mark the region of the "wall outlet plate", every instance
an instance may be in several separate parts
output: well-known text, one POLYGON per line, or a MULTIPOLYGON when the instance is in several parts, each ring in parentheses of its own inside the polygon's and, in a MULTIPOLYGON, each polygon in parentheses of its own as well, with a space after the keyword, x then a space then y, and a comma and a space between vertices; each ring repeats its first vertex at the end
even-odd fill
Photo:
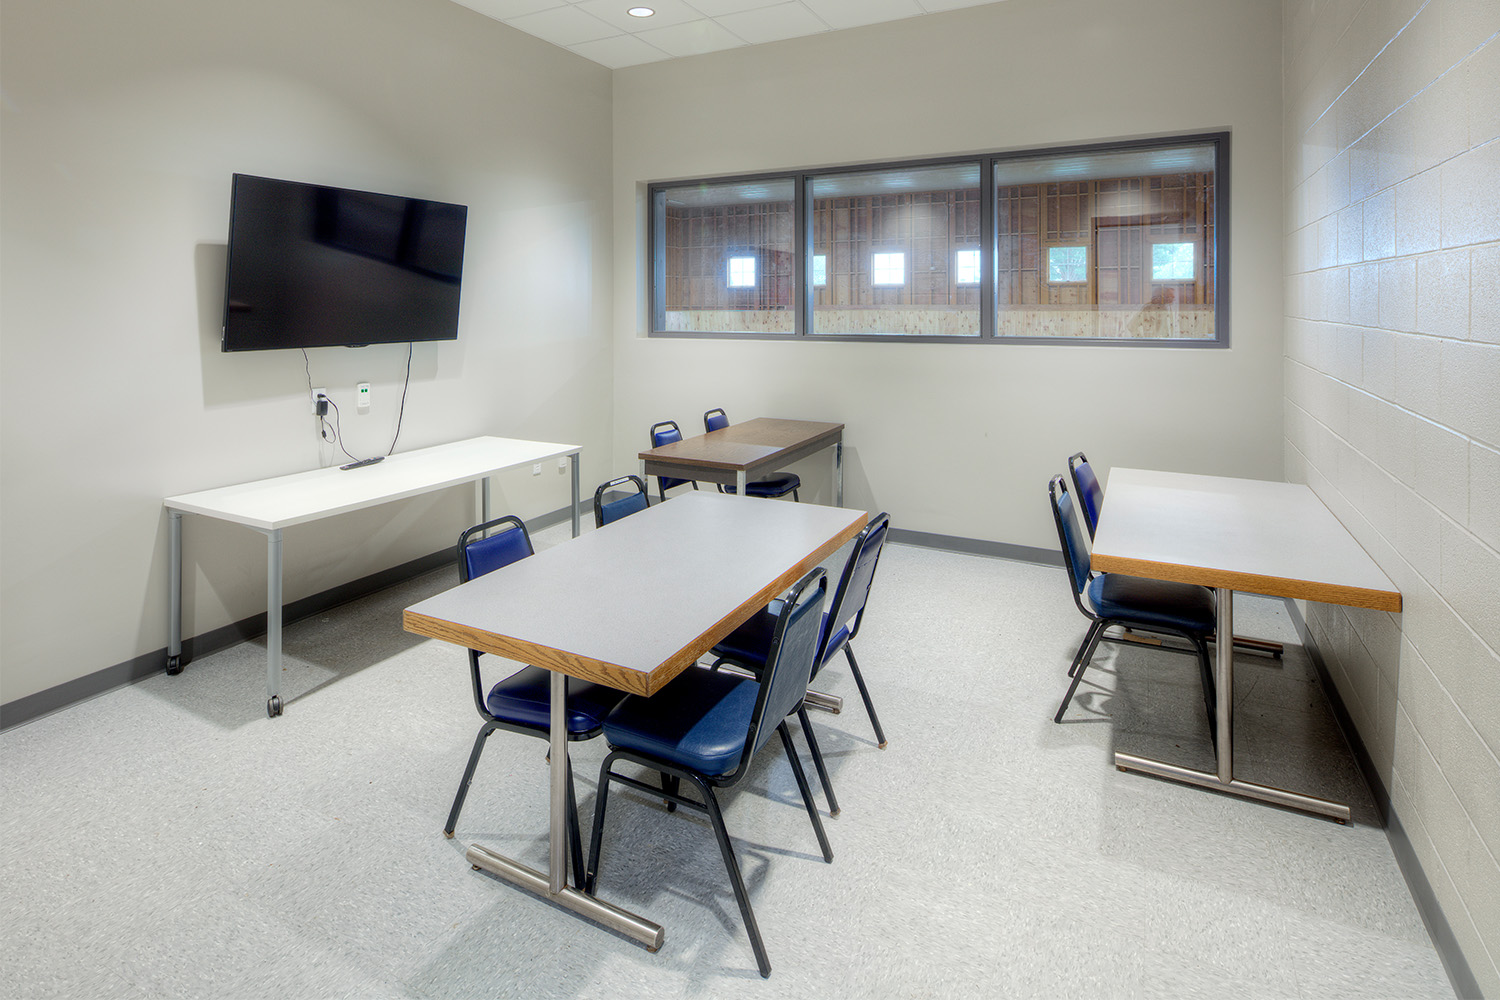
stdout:
POLYGON ((371 383, 367 382, 357 383, 356 390, 357 410, 368 410, 371 404, 371 383))
POLYGON ((532 476, 539 476, 542 471, 542 463, 535 463, 532 467, 532 476))

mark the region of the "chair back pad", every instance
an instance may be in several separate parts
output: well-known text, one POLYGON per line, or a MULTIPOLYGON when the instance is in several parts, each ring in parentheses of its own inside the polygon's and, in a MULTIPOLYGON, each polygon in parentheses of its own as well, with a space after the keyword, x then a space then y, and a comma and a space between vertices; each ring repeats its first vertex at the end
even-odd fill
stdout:
MULTIPOLYGON (((649 433, 651 445, 654 448, 681 441, 682 437, 680 430, 675 421, 662 421, 652 426, 649 433)), ((659 486, 662 492, 691 481, 677 478, 658 476, 659 486)))
POLYGON ((819 666, 842 647, 843 642, 857 634, 882 549, 888 533, 889 513, 883 512, 870 521, 856 539, 853 550, 845 567, 833 600, 828 626, 825 630, 825 642, 818 659, 819 666))
POLYGON ((710 432, 723 429, 729 425, 727 416, 722 408, 717 408, 704 413, 704 422, 706 431, 710 432))
POLYGON ((1103 501, 1103 491, 1097 476, 1085 456, 1080 452, 1070 457, 1068 461, 1070 471, 1090 535, 1096 531, 1103 501))
POLYGON ((458 546, 461 582, 467 582, 533 554, 534 550, 524 523, 516 516, 506 516, 469 528, 461 535, 458 546), (495 534, 484 537, 484 532, 502 525, 509 526, 495 534))
POLYGON ((595 516, 596 527, 601 527, 627 516, 647 509, 649 502, 646 484, 639 476, 627 475, 609 481, 599 486, 595 491, 593 504, 595 516), (604 494, 615 487, 630 484, 636 492, 608 502, 603 500, 604 494))
POLYGON ((760 682, 760 690, 747 737, 742 766, 772 737, 781 721, 795 712, 806 694, 819 644, 827 586, 826 572, 820 567, 809 572, 793 589, 787 600, 774 602, 771 610, 776 616, 776 625, 760 682))
POLYGON ((1049 484, 1049 496, 1065 564, 1076 599, 1082 594, 1090 579, 1088 552, 1078 531, 1073 509, 1073 501, 1061 476, 1054 476, 1049 484))

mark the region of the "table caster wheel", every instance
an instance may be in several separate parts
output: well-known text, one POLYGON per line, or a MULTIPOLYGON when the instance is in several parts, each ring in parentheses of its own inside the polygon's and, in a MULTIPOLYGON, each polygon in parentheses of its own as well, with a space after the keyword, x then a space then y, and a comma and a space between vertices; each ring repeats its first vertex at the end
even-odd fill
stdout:
POLYGON ((180 674, 183 669, 182 659, 180 655, 168 655, 165 670, 166 674, 174 676, 180 674))
POLYGON ((267 706, 267 714, 270 719, 282 715, 283 707, 282 701, 279 696, 273 696, 268 699, 267 706))

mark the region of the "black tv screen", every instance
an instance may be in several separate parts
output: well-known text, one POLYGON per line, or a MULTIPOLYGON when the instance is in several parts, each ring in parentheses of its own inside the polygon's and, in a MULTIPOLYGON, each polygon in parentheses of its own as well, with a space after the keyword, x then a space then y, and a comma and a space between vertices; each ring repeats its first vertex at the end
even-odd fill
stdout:
POLYGON ((467 211, 466 206, 237 174, 233 176, 222 351, 237 351, 449 340, 457 338, 461 279, 467 211))

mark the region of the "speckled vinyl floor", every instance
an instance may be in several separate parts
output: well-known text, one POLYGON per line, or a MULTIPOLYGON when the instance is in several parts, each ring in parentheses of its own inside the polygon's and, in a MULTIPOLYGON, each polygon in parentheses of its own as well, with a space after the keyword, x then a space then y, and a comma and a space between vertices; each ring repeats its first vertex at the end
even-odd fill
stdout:
MULTIPOLYGON (((475 841, 544 867, 547 793, 543 742, 500 732, 491 738, 453 841, 440 832, 477 726, 463 651, 401 632, 400 609, 457 581, 445 570, 287 628, 284 717, 264 717, 264 645, 250 642, 0 734, 0 997, 497 998, 1452 997, 1452 992, 1405 887, 1361 779, 1295 644, 1282 663, 1246 653, 1237 658, 1238 770, 1245 777, 1351 802, 1356 822, 1349 826, 1114 770, 1109 759, 1117 747, 1207 768, 1211 757, 1192 658, 1105 645, 1062 726, 1050 721, 1086 623, 1073 607, 1060 569, 890 544, 856 648, 891 743, 880 751, 842 662, 814 685, 847 699, 842 715, 813 713, 844 811, 826 822, 836 859, 824 865, 784 758, 764 752, 747 781, 724 797, 726 814, 775 972, 762 982, 707 824, 622 790, 612 797, 600 895, 667 926, 658 955, 471 868, 462 852, 475 841)), ((1236 631, 1296 643, 1285 607, 1273 600, 1240 598, 1236 631)), ((590 816, 603 741, 573 745, 582 809, 590 816)), ((538 533, 541 545, 566 541, 562 527, 538 533)))

